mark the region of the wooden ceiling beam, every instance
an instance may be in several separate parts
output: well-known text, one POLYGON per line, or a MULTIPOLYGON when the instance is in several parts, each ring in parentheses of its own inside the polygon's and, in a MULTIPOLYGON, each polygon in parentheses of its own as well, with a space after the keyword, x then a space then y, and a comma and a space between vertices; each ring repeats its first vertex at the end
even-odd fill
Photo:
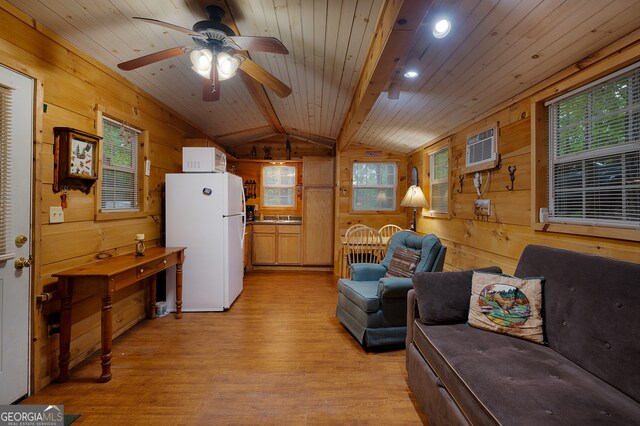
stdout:
POLYGON ((348 111, 337 140, 337 150, 344 151, 349 145, 353 137, 360 129, 380 94, 384 89, 396 66, 400 59, 408 54, 412 46, 414 38, 418 31, 433 2, 432 0, 386 0, 378 23, 348 111))

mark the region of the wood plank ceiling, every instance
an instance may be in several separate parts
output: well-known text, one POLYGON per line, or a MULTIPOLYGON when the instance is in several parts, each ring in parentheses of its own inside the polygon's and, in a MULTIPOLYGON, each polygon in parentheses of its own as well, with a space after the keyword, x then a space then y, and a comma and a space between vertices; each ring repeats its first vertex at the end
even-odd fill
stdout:
POLYGON ((7 0, 56 33, 192 121, 230 151, 278 135, 283 142, 288 137, 334 147, 339 138, 341 148, 354 142, 405 154, 436 139, 442 135, 630 33, 640 30, 640 0, 404 0, 229 0, 225 2, 197 0, 7 0), (202 78, 192 71, 187 54, 126 72, 115 68, 118 63, 175 46, 195 47, 193 40, 186 34, 131 19, 134 15, 153 18, 188 28, 205 17, 204 5, 219 4, 229 13, 224 22, 245 36, 272 36, 282 40, 290 55, 250 52, 250 58, 293 89, 285 99, 252 83, 250 78, 234 78, 221 82, 221 100, 207 103, 201 100, 202 78), (454 25, 449 37, 436 40, 431 34, 432 25, 439 16, 447 16, 454 25), (421 75, 413 81, 402 78, 403 65, 409 56, 420 58, 421 75), (399 100, 388 99, 386 90, 391 81, 401 85, 399 100), (412 31, 394 38, 394 32, 403 30, 397 20, 406 18, 412 31), (383 23, 391 17, 393 28, 383 23), (384 42, 392 43, 384 51, 384 42))

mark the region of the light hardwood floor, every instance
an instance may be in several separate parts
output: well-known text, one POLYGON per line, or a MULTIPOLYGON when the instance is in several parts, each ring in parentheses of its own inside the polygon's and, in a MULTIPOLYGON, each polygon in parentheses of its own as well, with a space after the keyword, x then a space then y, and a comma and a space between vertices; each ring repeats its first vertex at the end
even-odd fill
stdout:
POLYGON ((134 424, 175 425, 250 424, 292 425, 325 424, 417 425, 427 423, 407 384, 404 349, 366 352, 335 318, 336 278, 330 273, 284 272, 252 272, 246 276, 244 291, 229 311, 221 313, 185 313, 183 320, 176 320, 171 316, 143 321, 115 340, 113 346, 113 379, 107 383, 98 383, 100 370, 98 353, 71 371, 71 379, 63 384, 51 384, 22 403, 28 404, 64 404, 66 413, 82 414, 75 424, 128 425, 134 424))

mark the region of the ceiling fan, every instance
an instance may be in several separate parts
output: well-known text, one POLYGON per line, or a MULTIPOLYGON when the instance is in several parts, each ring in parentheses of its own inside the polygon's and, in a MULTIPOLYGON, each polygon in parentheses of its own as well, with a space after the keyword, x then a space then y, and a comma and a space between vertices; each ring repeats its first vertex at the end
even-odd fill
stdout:
POLYGON ((184 54, 189 52, 194 71, 205 77, 203 91, 203 101, 217 101, 220 96, 219 81, 232 77, 238 68, 263 85, 268 87, 281 97, 287 97, 291 92, 291 88, 246 56, 235 51, 253 51, 288 54, 287 48, 277 39, 273 37, 249 36, 236 36, 232 29, 221 22, 225 13, 223 9, 214 5, 205 7, 210 19, 194 23, 192 30, 179 26, 150 18, 132 17, 136 19, 191 35, 198 48, 183 47, 175 47, 147 55, 118 64, 118 68, 128 71, 166 59, 184 54))

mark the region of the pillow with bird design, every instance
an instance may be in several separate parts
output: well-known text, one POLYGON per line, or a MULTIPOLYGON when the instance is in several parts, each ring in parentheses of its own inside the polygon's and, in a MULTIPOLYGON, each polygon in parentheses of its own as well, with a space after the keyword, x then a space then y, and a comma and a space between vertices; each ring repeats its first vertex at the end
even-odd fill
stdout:
POLYGON ((542 286, 543 278, 518 278, 513 276, 498 274, 474 272, 472 280, 472 288, 468 321, 468 325, 481 329, 509 335, 532 341, 540 344, 544 344, 542 309, 542 286))

